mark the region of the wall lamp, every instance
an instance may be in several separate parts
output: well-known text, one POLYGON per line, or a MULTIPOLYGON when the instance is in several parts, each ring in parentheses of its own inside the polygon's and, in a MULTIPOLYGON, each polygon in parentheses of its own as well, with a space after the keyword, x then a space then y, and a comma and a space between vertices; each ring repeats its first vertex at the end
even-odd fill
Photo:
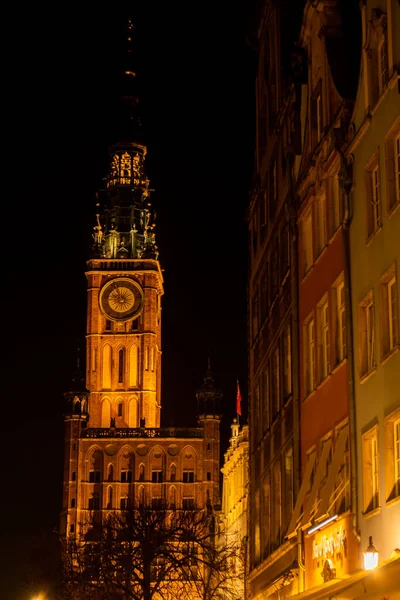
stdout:
POLYGON ((377 567, 378 563, 378 552, 373 544, 372 536, 369 536, 369 544, 364 554, 364 568, 367 570, 371 570, 377 567))

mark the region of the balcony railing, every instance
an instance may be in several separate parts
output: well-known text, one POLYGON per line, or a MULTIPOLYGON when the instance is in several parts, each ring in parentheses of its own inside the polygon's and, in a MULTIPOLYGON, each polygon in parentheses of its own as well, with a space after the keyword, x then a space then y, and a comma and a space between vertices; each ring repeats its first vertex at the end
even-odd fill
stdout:
POLYGON ((203 438, 203 428, 180 428, 170 427, 168 428, 87 428, 82 430, 81 435, 85 438, 169 438, 203 438))

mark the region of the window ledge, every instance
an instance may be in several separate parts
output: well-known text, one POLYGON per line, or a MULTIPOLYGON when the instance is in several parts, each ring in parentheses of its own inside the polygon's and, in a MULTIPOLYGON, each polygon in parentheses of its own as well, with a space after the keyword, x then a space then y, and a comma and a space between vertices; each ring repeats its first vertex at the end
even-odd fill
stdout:
POLYGON ((394 355, 398 352, 400 348, 398 344, 397 344, 388 352, 381 358, 381 363, 379 364, 383 365, 394 355))
POLYGON ((379 233, 382 229, 382 225, 381 225, 375 229, 371 234, 370 236, 367 236, 366 245, 368 247, 370 246, 375 238, 379 233))
POLYGON ((330 375, 332 375, 338 371, 343 365, 347 363, 347 356, 346 356, 338 362, 337 363, 332 370, 331 369, 330 375))
POLYGON ((376 365, 375 367, 366 373, 361 376, 360 377, 360 384, 361 384, 365 383, 368 379, 376 373, 377 369, 376 365))
POLYGON ((400 503, 400 495, 399 495, 394 498, 390 500, 387 500, 385 504, 386 507, 390 507, 399 503, 400 503))
POLYGON ((375 516, 381 512, 381 506, 379 506, 376 508, 371 510, 366 513, 364 511, 363 515, 364 519, 368 519, 373 517, 375 516))
POLYGON ((400 206, 400 202, 396 202, 390 209, 388 207, 388 217, 389 219, 396 213, 400 206))

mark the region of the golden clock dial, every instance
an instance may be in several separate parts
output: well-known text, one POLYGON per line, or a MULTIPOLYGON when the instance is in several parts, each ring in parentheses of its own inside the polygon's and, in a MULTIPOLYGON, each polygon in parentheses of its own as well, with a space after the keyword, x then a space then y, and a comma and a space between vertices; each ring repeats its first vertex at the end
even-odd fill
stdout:
POLYGON ((118 278, 110 281, 104 285, 100 291, 99 300, 100 309, 107 318, 116 321, 125 321, 137 317, 141 312, 143 305, 143 292, 141 287, 134 280, 126 278, 118 278))

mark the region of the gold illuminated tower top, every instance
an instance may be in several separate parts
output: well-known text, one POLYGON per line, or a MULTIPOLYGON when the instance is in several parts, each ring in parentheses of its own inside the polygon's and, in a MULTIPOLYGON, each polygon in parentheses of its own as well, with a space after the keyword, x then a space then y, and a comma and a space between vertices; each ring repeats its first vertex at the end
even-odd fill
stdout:
POLYGON ((145 170, 146 147, 141 140, 136 76, 132 50, 133 26, 129 19, 126 30, 128 51, 127 60, 122 73, 120 103, 117 122, 118 141, 110 146, 108 171, 103 188, 99 192, 90 259, 87 263, 88 297, 87 311, 86 386, 89 391, 88 416, 90 428, 117 428, 160 427, 161 393, 161 297, 163 293, 163 282, 156 241, 154 215, 151 208, 149 182, 145 170))

